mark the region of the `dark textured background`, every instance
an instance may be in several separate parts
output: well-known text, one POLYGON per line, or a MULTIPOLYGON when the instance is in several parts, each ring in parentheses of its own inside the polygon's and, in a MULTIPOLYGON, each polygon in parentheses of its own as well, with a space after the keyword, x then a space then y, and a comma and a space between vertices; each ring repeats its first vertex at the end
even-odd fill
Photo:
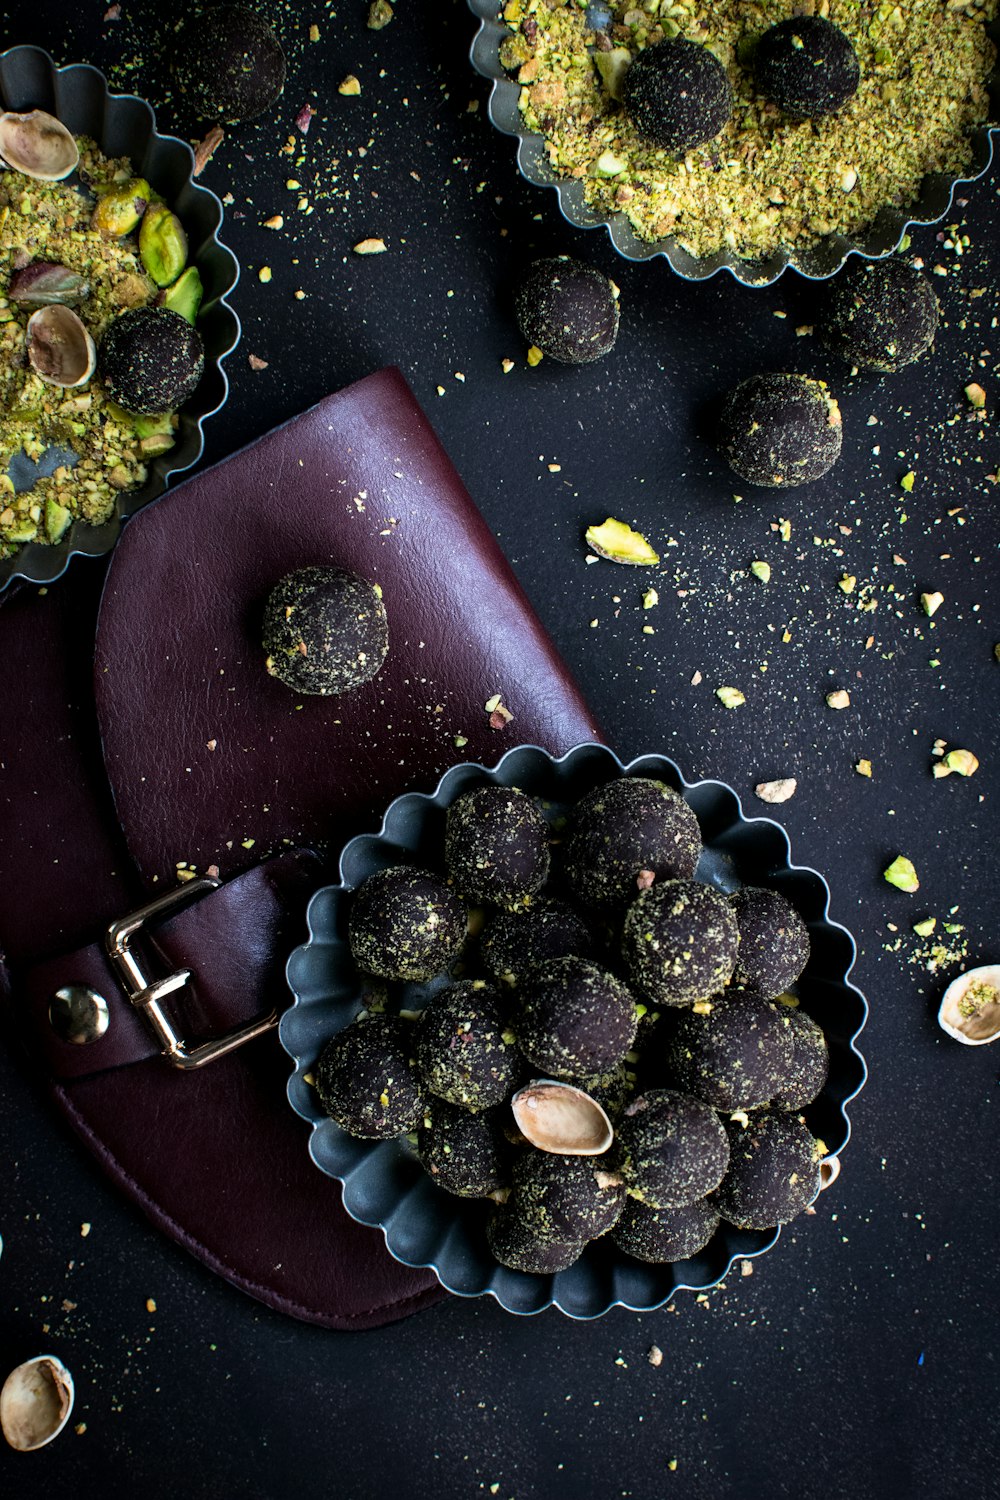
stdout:
MULTIPOLYGON (((372 1335, 330 1334, 294 1324, 247 1301, 159 1236, 109 1189, 9 1055, 0 1052, 0 1356, 5 1367, 44 1349, 63 1356, 78 1380, 73 1430, 38 1455, 0 1454, 0 1495, 263 1497, 622 1497, 645 1500, 1000 1496, 995 1445, 998 1050, 959 1048, 933 1022, 943 981, 917 963, 912 921, 929 913, 961 923, 970 963, 1000 960, 997 817, 1000 688, 997 467, 997 190, 988 177, 948 216, 971 241, 960 258, 934 228, 913 234, 946 311, 934 356, 899 378, 852 378, 795 328, 811 323, 810 288, 792 277, 754 293, 721 276, 701 287, 678 282, 661 262, 635 268, 616 259, 604 236, 569 230, 552 198, 517 178, 513 144, 488 126, 484 87, 466 63, 474 24, 458 0, 399 0, 396 20, 378 35, 365 29, 365 0, 274 7, 291 63, 284 99, 264 121, 231 133, 203 180, 233 198, 224 235, 245 268, 233 301, 245 326, 226 410, 209 424, 208 459, 219 458, 323 395, 387 361, 401 366, 621 754, 663 749, 687 771, 730 781, 754 810, 757 780, 794 774, 799 792, 781 811, 797 858, 829 876, 833 915, 858 935, 857 979, 873 1006, 863 1045, 871 1070, 839 1182, 746 1277, 652 1315, 615 1311, 593 1324, 509 1317, 490 1302, 453 1301, 372 1335), (705 439, 719 392, 760 366, 828 376, 845 412, 845 457, 824 481, 783 495, 736 484, 705 439), (601 265, 622 287, 622 333, 612 357, 590 369, 528 368, 507 304, 510 276, 535 252, 572 251, 601 265), (655 575, 584 562, 583 527, 609 513, 633 523, 662 553, 655 575), (930 779, 931 746, 938 736, 981 757, 974 779, 930 779), (913 858, 923 883, 916 897, 894 892, 879 873, 898 851, 913 858), (280 153, 304 102, 318 109, 300 161, 280 153), (976 378, 989 395, 985 421, 971 417, 962 390, 976 378), (360 260, 350 247, 369 234, 387 240, 385 256, 360 260), (720 683, 740 686, 747 705, 728 713, 713 694, 720 683), (932 625, 916 601, 925 588, 946 596, 932 625), (851 710, 831 713, 824 692, 849 687, 851 710), (287 177, 301 181, 314 212, 299 213, 287 177), (358 99, 335 91, 348 71, 363 82, 358 99), (746 571, 755 557, 772 564, 767 587, 746 571), (644 614, 640 594, 655 581, 661 603, 644 614), (852 770, 860 755, 873 761, 871 782, 852 770), (910 467, 919 476, 909 497, 897 482, 910 467), (842 572, 858 577, 851 597, 836 587, 842 572), (281 211, 283 232, 261 227, 281 211)), ((103 21, 104 0, 7 8, 3 39, 47 45, 59 61, 90 60, 159 107, 159 125, 190 134, 158 71, 160 8, 122 0, 120 19, 103 21)))

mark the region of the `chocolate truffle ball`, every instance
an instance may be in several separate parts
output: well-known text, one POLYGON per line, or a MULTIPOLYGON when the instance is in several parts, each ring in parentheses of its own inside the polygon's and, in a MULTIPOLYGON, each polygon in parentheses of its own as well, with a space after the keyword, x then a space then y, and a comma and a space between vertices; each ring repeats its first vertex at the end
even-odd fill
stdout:
POLYGON ((571 956, 548 961, 534 969, 520 993, 519 1017, 514 1026, 521 1050, 542 1074, 556 1079, 592 1076, 610 1071, 623 1061, 633 1044, 637 1023, 635 1001, 629 990, 613 975, 587 960, 571 956))
POLYGON ((522 336, 545 355, 565 364, 581 364, 593 362, 608 354, 616 341, 619 323, 618 291, 613 283, 597 268, 567 257, 537 259, 525 271, 515 292, 515 315, 522 336))
POLYGON ((714 1201, 706 1198, 684 1206, 666 1209, 655 1209, 633 1198, 629 1198, 623 1213, 611 1232, 611 1238, 619 1249, 636 1259, 651 1263, 675 1262, 686 1259, 705 1247, 716 1231, 720 1217, 714 1201))
POLYGON ((220 120, 230 125, 255 117, 275 103, 283 91, 287 64, 275 31, 254 11, 242 5, 221 5, 205 9, 186 21, 177 41, 172 60, 174 75, 179 91, 199 118, 220 120))
POLYGON ((414 1129, 422 1118, 423 1102, 412 1061, 413 1045, 413 1026, 393 1015, 358 1018, 326 1043, 315 1070, 315 1086, 324 1109, 347 1133, 361 1138, 390 1139, 414 1129))
POLYGON ((722 63, 704 46, 682 38, 658 42, 640 51, 626 72, 622 88, 622 107, 637 132, 648 142, 678 156, 716 137, 733 114, 732 90, 722 63))
POLYGON ((699 1100, 669 1089, 654 1089, 639 1096, 627 1106, 617 1128, 617 1142, 622 1154, 622 1171, 630 1196, 654 1208, 672 1208, 687 1205, 713 1191, 720 1183, 728 1166, 729 1148, 726 1133, 713 1108, 699 1100))
POLYGON ((810 953, 810 941, 807 927, 795 908, 776 891, 758 887, 742 887, 729 897, 739 932, 739 945, 733 977, 734 982, 754 990, 766 999, 774 999, 799 978, 806 966, 810 953))
POLYGON ((565 902, 555 899, 539 899, 526 908, 513 912, 498 912, 487 923, 480 940, 480 954, 484 967, 502 986, 517 987, 535 966, 549 959, 572 955, 588 957, 592 950, 591 934, 581 917, 565 902))
POLYGON ((739 942, 736 918, 727 898, 716 889, 695 880, 673 880, 652 886, 639 894, 626 913, 622 937, 622 954, 630 982, 640 995, 658 1005, 682 1006, 705 1000, 724 987, 732 976, 739 942))
POLYGON ((367 972, 383 978, 418 981, 428 979, 448 969, 464 943, 467 926, 467 912, 463 903, 439 876, 410 866, 395 866, 373 873, 355 892, 351 905, 348 930, 349 946, 356 965, 367 972))
POLYGON ((793 1112, 803 1109, 817 1098, 825 1085, 829 1070, 829 1053, 824 1034, 820 1026, 800 1008, 787 1008, 787 1017, 791 1047, 791 1059, 780 1086, 772 1100, 772 1106, 779 1110, 793 1112))
POLYGON ((860 68, 854 47, 848 36, 829 20, 816 16, 790 18, 777 23, 764 33, 757 44, 752 62, 757 90, 788 114, 801 119, 823 116, 839 111, 856 93, 860 79, 860 68))
POLYGON ((269 593, 264 612, 262 634, 266 671, 297 693, 328 696, 345 693, 366 683, 380 670, 388 652, 388 626, 380 589, 366 580, 334 567, 312 566, 296 570, 282 578, 269 593))
POLYGON ((200 334, 184 317, 166 307, 144 306, 130 309, 118 315, 107 326, 100 345, 98 367, 111 398, 128 412, 143 415, 176 412, 197 388, 204 368, 204 348, 200 334))
POLYGON ((841 412, 824 382, 797 374, 769 373, 751 376, 724 398, 719 426, 719 441, 721 452, 735 472, 749 483, 771 487, 788 488, 816 480, 828 471, 840 455, 842 440, 841 412))
POLYGON ((487 1197, 507 1184, 504 1143, 498 1112, 490 1110, 475 1114, 436 1098, 425 1100, 424 1116, 418 1132, 417 1151, 420 1161, 434 1182, 444 1190, 461 1197, 487 1197))
POLYGON ((608 1157, 557 1155, 529 1148, 515 1158, 512 1175, 514 1189, 510 1202, 517 1214, 534 1227, 538 1240, 562 1243, 597 1238, 611 1228, 620 1215, 625 1204, 626 1192, 613 1160, 608 1157))
POLYGON ((939 303, 928 279, 907 261, 892 258, 873 262, 853 258, 830 283, 819 305, 818 330, 825 345, 851 365, 882 372, 896 372, 920 358, 932 346, 939 319, 939 303))
POLYGON ((512 1040, 505 1040, 506 1024, 500 997, 493 987, 480 980, 463 980, 440 991, 429 1000, 417 1025, 416 1053, 418 1073, 425 1090, 455 1105, 476 1111, 500 1103, 515 1085, 523 1068, 523 1061, 512 1040))
POLYGON ((610 914, 620 912, 635 899, 642 881, 692 877, 703 849, 697 816, 678 793, 665 784, 648 778, 628 776, 614 780, 594 789, 579 801, 568 819, 562 852, 566 879, 574 897, 586 908, 610 914))
POLYGON ((555 1242, 540 1238, 535 1222, 524 1218, 515 1207, 508 1203, 494 1214, 487 1225, 487 1242, 496 1260, 509 1268, 528 1273, 548 1275, 564 1270, 578 1260, 584 1249, 584 1242, 555 1242))
POLYGON ((459 893, 472 903, 491 903, 511 910, 521 906, 544 885, 549 869, 549 827, 532 798, 515 788, 489 784, 465 792, 449 807, 446 818, 445 859, 449 875, 459 893))
POLYGON ((819 1144, 799 1121, 789 1116, 767 1112, 751 1116, 746 1126, 734 1121, 727 1126, 730 1144, 730 1167, 716 1197, 721 1216, 738 1227, 748 1229, 768 1229, 790 1221, 813 1201, 819 1189, 819 1144))
POLYGON ((711 1001, 711 1010, 706 1014, 690 1010, 678 1011, 664 1052, 668 1077, 675 1087, 721 1110, 746 1110, 770 1101, 787 1077, 791 1061, 790 1029, 786 1010, 763 1000, 751 992, 732 987, 711 1001))

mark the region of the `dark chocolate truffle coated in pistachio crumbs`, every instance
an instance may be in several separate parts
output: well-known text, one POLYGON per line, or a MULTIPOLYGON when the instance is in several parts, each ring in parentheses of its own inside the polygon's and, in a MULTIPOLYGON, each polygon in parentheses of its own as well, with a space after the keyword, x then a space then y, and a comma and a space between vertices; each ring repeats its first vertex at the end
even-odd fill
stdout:
POLYGON ((99 371, 112 399, 129 413, 148 415, 175 412, 195 392, 204 368, 204 349, 200 334, 184 317, 166 307, 144 306, 125 311, 111 321, 104 332, 98 356, 99 371))
POLYGON ((506 1028, 502 1002, 494 987, 481 980, 463 980, 439 991, 429 1000, 417 1024, 416 1051, 418 1072, 425 1090, 457 1106, 476 1111, 500 1103, 514 1087, 523 1069, 523 1060, 506 1028))
POLYGON ((767 30, 757 42, 753 59, 754 78, 757 90, 786 113, 797 118, 813 118, 837 112, 855 95, 860 81, 860 65, 851 39, 831 21, 819 16, 796 16, 779 22, 767 30))
POLYGON ((686 1259, 703 1249, 718 1228, 720 1216, 714 1201, 709 1197, 681 1207, 666 1209, 655 1209, 633 1198, 629 1198, 621 1217, 611 1232, 611 1238, 619 1249, 632 1257, 648 1263, 674 1262, 686 1259))
POLYGON ((939 302, 928 279, 907 261, 892 258, 873 262, 852 258, 826 289, 819 305, 818 330, 825 345, 851 365, 883 372, 896 372, 920 358, 932 346, 939 319, 939 302))
POLYGON ((488 921, 480 940, 480 955, 484 966, 497 981, 505 986, 517 987, 535 966, 549 959, 572 955, 588 957, 593 949, 590 931, 582 919, 568 903, 555 899, 538 899, 523 909, 512 912, 498 912, 488 921))
POLYGON ((563 847, 564 874, 573 895, 586 908, 606 912, 622 911, 637 896, 640 878, 660 880, 692 877, 703 849, 697 816, 680 795, 664 783, 644 777, 618 778, 592 790, 578 802, 568 818, 563 847))
POLYGON ((671 1033, 664 1047, 668 1078, 675 1087, 721 1110, 752 1109, 771 1100, 789 1075, 792 1055, 786 1007, 776 1006, 747 991, 732 987, 712 999, 709 1013, 678 1009, 672 1016, 671 1033))
POLYGON ((537 260, 527 267, 515 292, 515 316, 523 337, 544 354, 561 363, 580 364, 594 362, 610 352, 617 337, 619 322, 618 292, 613 283, 597 268, 567 257, 554 257, 537 260))
POLYGON ((395 1016, 374 1016, 355 1020, 326 1043, 315 1070, 316 1089, 324 1109, 347 1133, 361 1138, 390 1139, 414 1129, 422 1119, 423 1102, 413 1065, 413 1025, 395 1016))
POLYGON ((626 914, 622 938, 622 953, 630 983, 642 997, 660 1005, 683 1006, 706 1000, 727 984, 733 973, 739 939, 736 916, 725 895, 711 887, 695 880, 676 880, 659 883, 640 893, 626 914))
POLYGON ((746 1125, 733 1121, 727 1127, 730 1143, 730 1168, 716 1196, 721 1216, 738 1227, 749 1229, 767 1229, 789 1222, 811 1203, 819 1190, 819 1143, 799 1121, 790 1116, 765 1112, 750 1116, 746 1125))
POLYGON ((654 1208, 674 1208, 689 1204, 713 1191, 723 1179, 729 1160, 729 1148, 725 1130, 712 1107, 696 1099, 669 1089, 653 1089, 637 1097, 626 1108, 617 1129, 617 1141, 623 1156, 622 1172, 630 1195, 654 1208))
POLYGON ((749 483, 769 487, 788 488, 816 480, 826 473, 839 458, 842 442, 841 412, 825 383, 796 373, 764 373, 749 377, 724 398, 719 425, 719 441, 721 452, 735 472, 749 483))
POLYGON ((773 1108, 793 1112, 803 1109, 816 1099, 825 1085, 829 1070, 829 1053, 822 1028, 807 1014, 798 1007, 786 1009, 792 1052, 791 1061, 780 1088, 772 1099, 773 1108))
POLYGON ((488 903, 511 909, 521 906, 545 884, 549 870, 549 827, 532 798, 515 788, 488 783, 461 794, 449 808, 446 815, 445 860, 449 874, 457 890, 471 903, 488 903))
POLYGON ((387 617, 378 585, 335 567, 313 566, 296 570, 280 580, 271 591, 265 604, 262 634, 266 670, 295 692, 326 696, 344 693, 363 685, 376 675, 384 662, 389 648, 387 617))
POLYGON ((447 970, 463 946, 467 929, 467 910, 459 898, 439 876, 410 866, 394 866, 370 875, 352 896, 348 932, 350 950, 356 964, 366 972, 383 978, 416 981, 426 980, 447 970))
POLYGON ((248 7, 240 5, 219 5, 197 12, 185 21, 173 54, 173 72, 180 93, 199 118, 233 124, 255 117, 275 103, 283 91, 286 71, 285 58, 277 35, 262 17, 248 7))
POLYGON ((732 91, 724 67, 708 48, 682 37, 650 45, 639 51, 626 73, 622 87, 622 106, 637 132, 646 140, 670 153, 681 154, 716 137, 730 118, 733 110, 732 91))
POLYGON ((543 1075, 559 1079, 589 1077, 612 1070, 624 1060, 634 1041, 637 1025, 635 1001, 630 991, 613 975, 590 961, 571 956, 548 961, 535 969, 520 993, 519 1013, 514 1027, 521 1050, 543 1075))
POLYGON ((540 1239, 534 1221, 525 1218, 509 1203, 494 1213, 487 1226, 487 1242, 496 1260, 512 1269, 533 1274, 550 1275, 566 1269, 578 1260, 584 1249, 583 1241, 557 1242, 540 1239))
POLYGON ((739 945, 733 977, 734 982, 755 990, 766 999, 774 999, 798 979, 805 968, 810 954, 810 941, 807 927, 793 906, 778 892, 763 887, 743 887, 732 893, 729 899, 736 918, 739 935, 739 945))
POLYGON ((504 1141, 498 1111, 489 1110, 476 1114, 437 1098, 425 1099, 424 1116, 417 1135, 417 1153, 422 1164, 435 1183, 444 1190, 461 1197, 487 1197, 506 1185, 504 1141))
POLYGON ((528 1147, 515 1158, 512 1176, 514 1188, 510 1203, 522 1219, 533 1228, 538 1240, 556 1243, 595 1239, 608 1231, 620 1216, 625 1203, 626 1193, 612 1153, 596 1156, 557 1155, 528 1147))

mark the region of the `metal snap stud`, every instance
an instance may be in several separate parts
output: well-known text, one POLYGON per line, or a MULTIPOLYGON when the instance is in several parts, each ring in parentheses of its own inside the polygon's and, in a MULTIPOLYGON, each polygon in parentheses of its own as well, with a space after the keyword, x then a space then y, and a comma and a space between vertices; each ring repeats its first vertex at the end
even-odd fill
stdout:
POLYGON ((101 1038, 108 1028, 110 1018, 108 1004, 101 995, 88 986, 81 984, 70 984, 56 991, 49 1007, 49 1021, 60 1040, 77 1045, 87 1045, 101 1038))

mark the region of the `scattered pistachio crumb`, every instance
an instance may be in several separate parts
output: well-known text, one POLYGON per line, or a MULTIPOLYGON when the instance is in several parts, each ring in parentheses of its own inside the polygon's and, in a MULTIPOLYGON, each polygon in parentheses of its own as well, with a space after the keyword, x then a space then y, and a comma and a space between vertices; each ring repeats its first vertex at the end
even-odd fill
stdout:
POLYGON ((737 688, 730 686, 720 686, 716 691, 716 695, 723 704, 726 709, 734 709, 745 704, 745 695, 737 688))
POLYGON ((504 358, 501 362, 501 367, 504 374, 509 374, 514 368, 514 361, 509 358, 504 358))
POLYGON ((970 405, 975 409, 980 410, 985 408, 986 402, 986 393, 982 386, 974 382, 967 385, 964 389, 964 393, 970 405))
POLYGON ((154 1313, 157 1311, 157 1305, 155 1299, 148 1297, 145 1304, 147 1312, 154 1313))
POLYGON ((364 256, 380 254, 386 252, 387 247, 383 239, 373 237, 362 240, 353 246, 354 253, 364 256))
POLYGON ((835 710, 843 710, 850 707, 851 701, 849 693, 846 690, 838 689, 827 694, 825 700, 828 707, 835 710))
POLYGON ((460 733, 454 736, 453 741, 455 748, 463 748, 468 742, 467 737, 460 733))
POLYGON ((656 588, 650 588, 643 594, 643 606, 644 610, 648 610, 656 606, 659 601, 659 596, 656 588))
POLYGON ((900 483, 901 488, 907 493, 912 492, 916 477, 915 471, 911 470, 902 476, 900 483))
POLYGON ((368 29, 378 30, 382 29, 393 19, 394 13, 393 7, 389 0, 372 0, 368 13, 367 24, 368 29))
POLYGON ((771 781, 758 783, 755 787, 755 793, 758 798, 766 803, 777 804, 788 801, 795 793, 797 789, 797 780, 793 778, 784 778, 771 781))
POLYGON ((855 765, 855 769, 858 774, 869 779, 872 777, 872 765, 870 759, 862 758, 857 761, 855 765))
POLYGON ((979 768, 978 758, 970 751, 965 749, 956 749, 948 752, 944 759, 944 763, 948 770, 965 777, 973 775, 979 768))
POLYGON ((919 888, 919 880, 914 866, 911 860, 899 854, 894 860, 883 872, 884 879, 889 883, 904 892, 913 893, 919 888))
POLYGON ((771 567, 766 561, 756 560, 751 563, 750 568, 751 573, 759 580, 764 583, 769 583, 771 576, 771 567))
POLYGON ((338 94, 345 96, 358 96, 361 92, 361 85, 359 80, 354 74, 348 74, 338 86, 338 94))
POLYGON ((84 1238, 88 1237, 91 1231, 91 1226, 90 1222, 83 1222, 80 1227, 80 1235, 84 1238))
POLYGON ((258 272, 258 281, 265 284, 271 281, 272 275, 271 267, 266 265, 260 268, 258 272))
POLYGON ((542 352, 537 346, 533 345, 528 348, 526 359, 529 366, 534 368, 541 362, 544 357, 542 352))
POLYGON ((924 611, 928 617, 932 617, 944 602, 944 596, 939 592, 925 592, 920 594, 920 601, 924 611))
POLYGON ((922 937, 930 936, 936 928, 936 919, 933 915, 912 924, 912 930, 918 935, 922 937))
POLYGON ((655 1344, 650 1347, 647 1356, 648 1361, 654 1368, 658 1368, 663 1363, 663 1355, 662 1350, 655 1344))
POLYGON ((839 589, 846 594, 851 594, 855 589, 857 581, 856 577, 845 573, 841 577, 838 584, 839 589))

